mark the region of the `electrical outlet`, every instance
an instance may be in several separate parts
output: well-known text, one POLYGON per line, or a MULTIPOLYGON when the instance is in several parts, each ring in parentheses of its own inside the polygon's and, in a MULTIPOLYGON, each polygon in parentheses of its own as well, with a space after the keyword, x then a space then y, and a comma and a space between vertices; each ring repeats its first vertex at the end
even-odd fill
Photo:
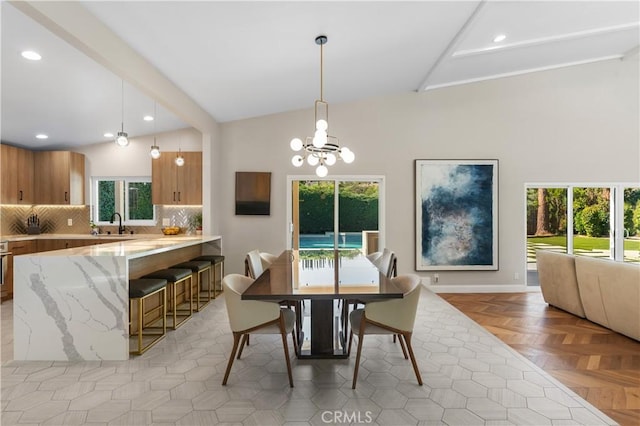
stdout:
POLYGON ((170 218, 163 218, 162 221, 162 226, 170 226, 170 218))
POLYGON ((438 283, 439 279, 439 274, 435 273, 437 274, 434 274, 433 279, 434 277, 434 282, 437 283, 438 283))
POLYGON ((515 273, 514 274, 514 280, 519 280, 519 273, 517 272, 515 273))
POLYGON ((72 226, 73 224, 73 220, 70 218, 68 218, 67 223, 68 226, 72 226))

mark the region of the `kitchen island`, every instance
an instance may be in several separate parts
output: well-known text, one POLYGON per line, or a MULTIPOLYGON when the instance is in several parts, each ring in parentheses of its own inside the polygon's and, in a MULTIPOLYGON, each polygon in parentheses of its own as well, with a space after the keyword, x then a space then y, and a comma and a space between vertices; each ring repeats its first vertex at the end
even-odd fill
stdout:
POLYGON ((163 236, 165 237, 132 240, 18 256, 14 260, 14 360, 80 361, 87 360, 125 360, 129 358, 129 341, 128 320, 129 310, 128 281, 146 274, 201 255, 220 254, 221 240, 220 236, 163 236))

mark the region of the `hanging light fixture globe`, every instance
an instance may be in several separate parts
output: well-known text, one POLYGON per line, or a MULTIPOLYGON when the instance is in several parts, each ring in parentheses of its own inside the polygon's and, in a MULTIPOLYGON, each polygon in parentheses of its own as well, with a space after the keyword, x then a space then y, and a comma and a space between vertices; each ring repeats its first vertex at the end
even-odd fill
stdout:
POLYGON ((355 155, 348 147, 340 147, 338 138, 328 133, 329 126, 328 117, 328 103, 324 101, 323 94, 323 47, 327 42, 327 37, 323 35, 316 37, 315 41, 320 47, 320 99, 315 101, 315 130, 313 136, 307 136, 304 142, 299 138, 293 138, 290 142, 290 146, 293 151, 300 153, 293 156, 291 161, 294 167, 301 167, 306 162, 311 166, 316 166, 316 175, 320 177, 325 177, 328 173, 328 166, 334 165, 339 159, 348 164, 352 163, 355 159, 355 155))

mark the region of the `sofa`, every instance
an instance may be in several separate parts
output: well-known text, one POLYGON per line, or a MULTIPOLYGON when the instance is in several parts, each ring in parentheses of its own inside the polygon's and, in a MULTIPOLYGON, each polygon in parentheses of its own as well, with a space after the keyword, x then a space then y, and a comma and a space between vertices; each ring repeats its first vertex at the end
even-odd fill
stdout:
POLYGON ((564 254, 550 251, 538 250, 536 254, 538 275, 543 298, 548 304, 640 341, 640 265, 631 263, 564 254))

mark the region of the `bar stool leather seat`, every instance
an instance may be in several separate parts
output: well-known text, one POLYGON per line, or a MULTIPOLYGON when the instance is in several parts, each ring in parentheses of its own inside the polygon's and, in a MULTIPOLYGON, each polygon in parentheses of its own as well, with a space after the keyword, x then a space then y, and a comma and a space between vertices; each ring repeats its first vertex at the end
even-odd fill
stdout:
POLYGON ((176 329, 192 316, 193 310, 192 301, 193 297, 192 292, 192 273, 191 269, 181 268, 168 268, 152 272, 141 278, 154 278, 165 279, 167 282, 169 306, 170 309, 167 309, 167 317, 171 317, 173 321, 171 327, 172 329, 176 329), (178 285, 184 283, 184 302, 188 304, 188 308, 181 307, 182 303, 178 305, 178 285), (182 319, 178 323, 178 316, 182 319))
POLYGON ((207 286, 207 295, 201 303, 200 296, 200 291, 202 284, 202 274, 208 271, 211 274, 212 263, 207 260, 191 260, 174 265, 170 268, 190 269, 197 278, 196 282, 192 282, 192 294, 195 287, 196 291, 192 296, 194 303, 195 310, 200 311, 203 307, 207 305, 212 298, 211 295, 211 278, 207 286))
POLYGON ((136 350, 130 350, 130 353, 140 355, 164 338, 166 334, 166 292, 167 280, 160 278, 142 278, 129 280, 129 312, 130 316, 129 327, 129 334, 132 335, 132 328, 131 315, 134 311, 134 302, 136 319, 135 323, 137 335, 136 336, 136 350), (145 301, 155 294, 159 294, 159 302, 157 307, 145 312, 145 301), (155 313, 156 318, 153 318, 149 324, 145 327, 145 317, 155 313), (161 320, 163 322, 161 327, 152 327, 149 325, 161 320), (152 338, 145 344, 143 344, 143 336, 149 336, 152 338), (154 333, 144 333, 152 329, 161 331, 154 333))

